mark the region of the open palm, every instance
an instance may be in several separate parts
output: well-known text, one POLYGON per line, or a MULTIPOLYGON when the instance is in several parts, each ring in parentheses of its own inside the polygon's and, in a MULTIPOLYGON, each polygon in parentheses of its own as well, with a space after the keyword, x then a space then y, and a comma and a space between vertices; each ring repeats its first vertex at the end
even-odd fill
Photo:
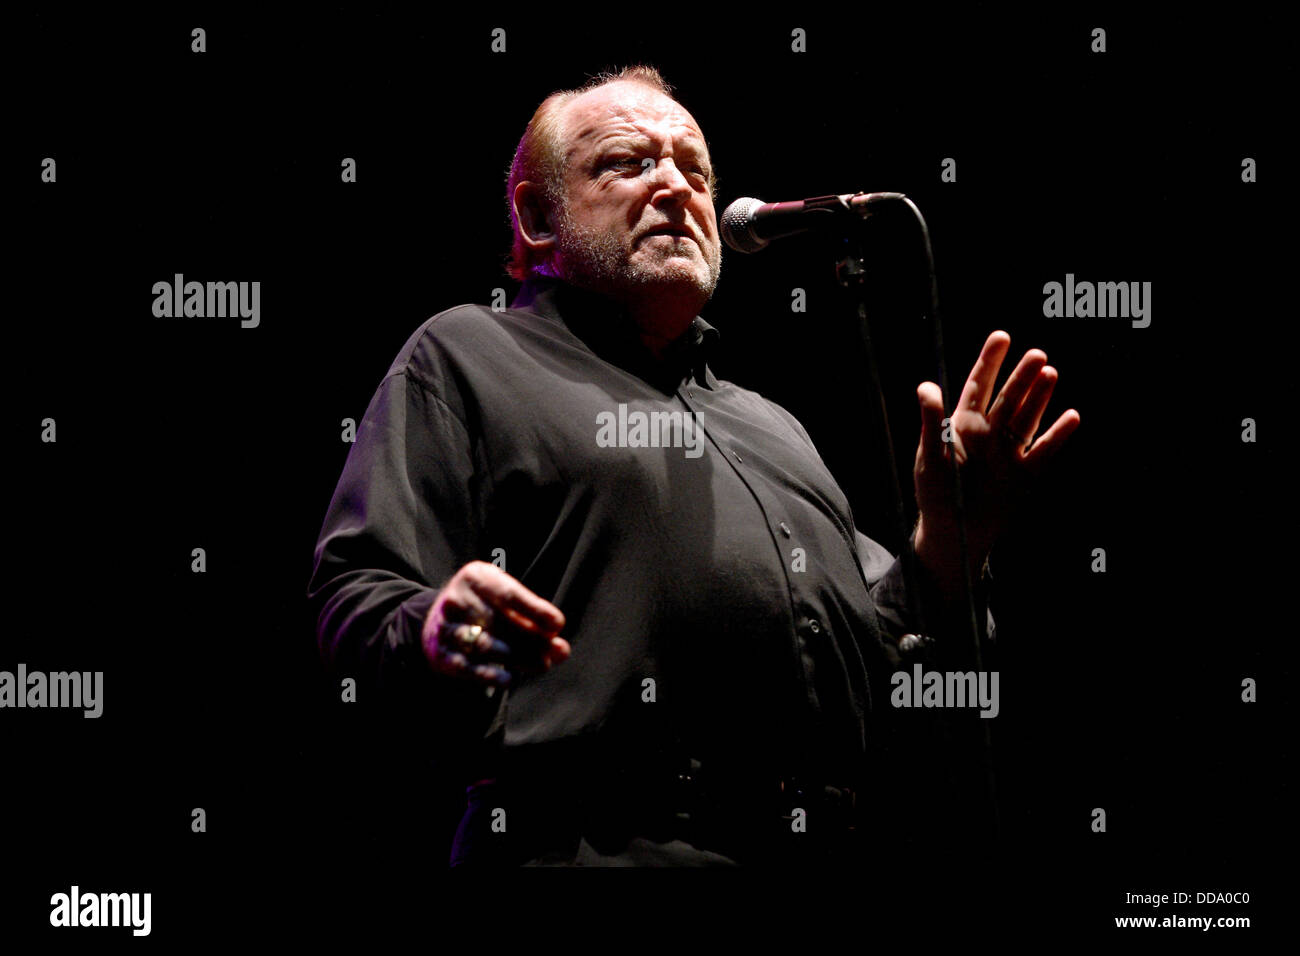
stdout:
POLYGON ((922 430, 914 468, 914 481, 921 518, 916 545, 922 561, 947 577, 958 566, 957 523, 953 492, 953 466, 961 468, 965 516, 972 570, 980 565, 1021 498, 1046 463, 1077 428, 1081 416, 1072 408, 1061 414, 1047 430, 1035 438, 1058 377, 1040 349, 1027 350, 994 399, 994 383, 1010 347, 1010 334, 997 330, 988 337, 966 381, 950 421, 945 419, 940 387, 932 382, 921 383, 917 391, 922 417, 922 430))

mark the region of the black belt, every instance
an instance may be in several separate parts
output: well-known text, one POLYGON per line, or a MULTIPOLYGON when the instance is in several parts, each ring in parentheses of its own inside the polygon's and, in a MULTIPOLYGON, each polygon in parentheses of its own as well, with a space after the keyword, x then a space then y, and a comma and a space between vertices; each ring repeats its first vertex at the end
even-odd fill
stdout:
POLYGON ((513 759, 500 779, 504 799, 514 806, 528 827, 579 831, 597 848, 616 847, 637 836, 661 842, 677 839, 742 860, 783 859, 804 854, 811 859, 852 845, 861 832, 859 792, 853 787, 825 782, 814 775, 769 773, 703 764, 700 760, 659 761, 651 766, 579 765, 555 758, 548 759, 513 759))

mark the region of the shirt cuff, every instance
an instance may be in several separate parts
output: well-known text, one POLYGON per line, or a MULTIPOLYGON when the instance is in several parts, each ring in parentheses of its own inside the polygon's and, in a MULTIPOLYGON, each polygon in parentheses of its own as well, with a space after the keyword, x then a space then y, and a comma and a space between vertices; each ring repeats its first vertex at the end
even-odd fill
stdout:
MULTIPOLYGON (((877 608, 886 655, 893 666, 910 666, 917 662, 942 670, 968 670, 976 668, 977 659, 971 624, 971 610, 961 589, 955 594, 944 593, 916 555, 911 538, 873 590, 872 596, 877 608), (912 588, 908 587, 909 561, 911 566, 912 588)), ((989 608, 992 577, 987 560, 979 576, 972 580, 972 596, 980 653, 978 663, 985 666, 995 638, 995 626, 989 608)))
POLYGON ((410 598, 398 607, 386 635, 388 644, 380 673, 381 690, 386 700, 407 711, 412 719, 425 722, 431 737, 453 748, 472 746, 485 740, 503 725, 508 689, 490 687, 435 672, 426 659, 422 644, 423 624, 437 596, 437 591, 429 590, 410 598))

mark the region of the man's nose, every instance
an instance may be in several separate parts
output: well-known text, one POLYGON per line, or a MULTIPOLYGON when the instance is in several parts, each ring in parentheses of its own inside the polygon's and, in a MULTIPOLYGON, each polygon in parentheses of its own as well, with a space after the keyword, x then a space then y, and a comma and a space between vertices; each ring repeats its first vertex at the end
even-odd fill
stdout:
POLYGON ((646 161, 653 166, 645 170, 654 185, 652 203, 656 205, 669 204, 683 204, 690 198, 692 191, 690 184, 671 158, 646 161))

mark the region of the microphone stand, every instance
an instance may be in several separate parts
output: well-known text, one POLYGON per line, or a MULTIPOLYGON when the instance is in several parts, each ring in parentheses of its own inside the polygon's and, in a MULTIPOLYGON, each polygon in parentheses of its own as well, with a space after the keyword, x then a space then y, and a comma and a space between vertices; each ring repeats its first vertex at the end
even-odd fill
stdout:
MULTIPOLYGON (((843 255, 836 263, 837 280, 843 288, 856 290, 858 326, 867 357, 868 372, 883 431, 883 442, 893 498, 895 519, 903 546, 901 553, 909 614, 921 629, 923 642, 926 629, 923 610, 918 601, 916 557, 910 542, 911 535, 895 457, 887 407, 875 350, 873 346, 866 304, 866 271, 863 238, 866 221, 872 214, 872 206, 880 202, 901 202, 908 206, 920 225, 926 258, 929 284, 929 322, 943 405, 949 417, 955 409, 952 402, 945 358, 932 246, 924 217, 913 201, 901 192, 843 194, 837 197, 838 212, 856 214, 844 216, 846 223, 843 255)), ((983 671, 983 666, 970 565, 961 471, 953 461, 953 501, 958 531, 958 543, 969 634, 973 647, 976 672, 983 671)), ((980 756, 995 832, 999 829, 995 782, 992 769, 990 728, 981 720, 983 743, 980 756)))

